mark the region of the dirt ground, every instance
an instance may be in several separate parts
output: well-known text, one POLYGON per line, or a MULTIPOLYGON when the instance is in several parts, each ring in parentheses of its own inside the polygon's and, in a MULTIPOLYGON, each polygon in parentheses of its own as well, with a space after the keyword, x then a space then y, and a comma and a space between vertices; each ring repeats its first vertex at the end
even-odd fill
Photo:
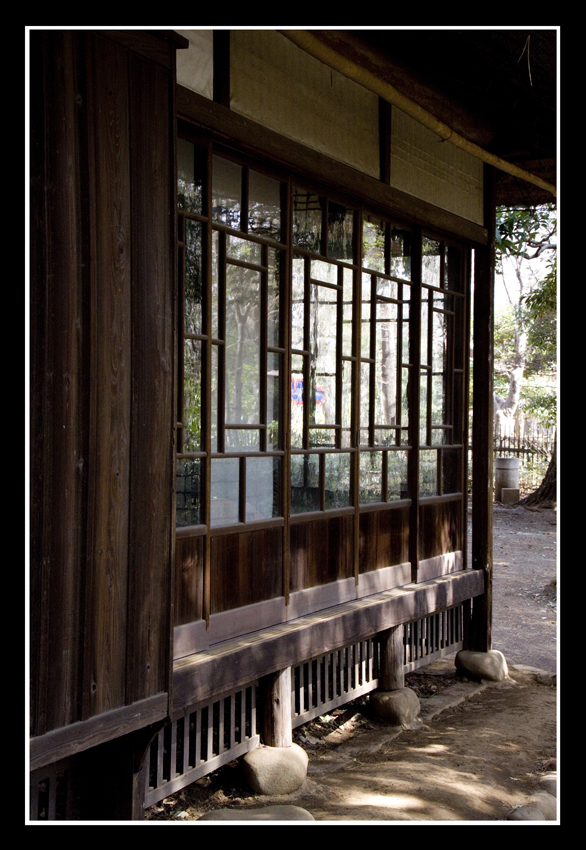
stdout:
MULTIPOLYGON (((502 822, 516 806, 526 805, 544 773, 557 769, 557 677, 539 675, 538 670, 557 674, 556 510, 494 505, 494 587, 493 648, 503 651, 509 666, 509 678, 502 683, 480 684, 457 675, 451 656, 407 676, 407 685, 417 691, 423 708, 419 728, 399 731, 383 724, 370 714, 367 696, 295 730, 294 739, 309 755, 308 777, 299 792, 278 798, 255 796, 244 785, 237 760, 146 811, 148 821, 194 821, 210 810, 227 807, 242 810, 242 825, 246 825, 247 809, 273 804, 300 806, 310 812, 317 823, 371 823, 400 822, 408 824, 502 822), (435 714, 441 700, 447 707, 435 714), (465 698, 457 704, 458 695, 464 690, 465 698)), ((203 825, 225 825, 204 820, 203 825)))

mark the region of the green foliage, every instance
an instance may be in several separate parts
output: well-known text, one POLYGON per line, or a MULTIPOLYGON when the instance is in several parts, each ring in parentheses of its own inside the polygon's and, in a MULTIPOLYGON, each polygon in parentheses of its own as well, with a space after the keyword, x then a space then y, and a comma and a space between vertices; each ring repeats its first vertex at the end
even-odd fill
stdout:
POLYGON ((518 299, 511 299, 508 307, 495 313, 495 393, 505 398, 513 365, 519 361, 518 341, 521 335, 526 335, 526 351, 524 355, 524 378, 520 404, 526 416, 537 419, 545 425, 555 424, 557 394, 554 380, 556 369, 557 347, 557 269, 556 238, 557 218, 554 204, 533 208, 498 208, 496 221, 497 269, 503 273, 503 259, 508 258, 513 264, 520 293, 518 299))
POLYGON ((501 207, 497 208, 495 237, 497 268, 502 268, 502 257, 507 256, 512 256, 530 260, 543 255, 544 251, 554 249, 557 226, 557 220, 556 209, 554 203, 535 207, 501 207))

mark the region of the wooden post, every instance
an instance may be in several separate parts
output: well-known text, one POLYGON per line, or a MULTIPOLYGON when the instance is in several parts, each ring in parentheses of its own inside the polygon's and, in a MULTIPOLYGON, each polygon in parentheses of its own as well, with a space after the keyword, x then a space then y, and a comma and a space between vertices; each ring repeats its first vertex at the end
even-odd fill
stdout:
POLYGON ((485 575, 485 591, 482 596, 474 599, 470 635, 470 649, 485 652, 491 650, 492 604, 492 516, 493 494, 493 352, 494 320, 495 210, 493 198, 493 168, 485 167, 485 225, 488 231, 488 244, 477 249, 474 300, 474 362, 472 464, 473 471, 472 500, 472 567, 483 571, 485 575))
POLYGON ((290 747, 292 743, 291 678, 291 668, 289 667, 263 678, 261 695, 263 715, 263 741, 267 746, 276 747, 290 747))
POLYGON ((390 691, 405 688, 404 662, 403 655, 404 651, 403 642, 404 629, 402 624, 389 629, 380 635, 380 654, 379 691, 390 691))

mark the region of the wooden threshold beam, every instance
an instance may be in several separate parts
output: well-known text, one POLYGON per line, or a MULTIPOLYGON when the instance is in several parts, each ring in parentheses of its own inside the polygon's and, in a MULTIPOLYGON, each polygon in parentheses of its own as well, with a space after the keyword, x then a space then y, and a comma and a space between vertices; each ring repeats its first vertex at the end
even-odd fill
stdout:
POLYGON ((211 697, 324 653, 367 638, 394 626, 409 622, 457 605, 484 593, 484 573, 477 570, 467 570, 421 583, 408 585, 355 600, 217 645, 206 651, 177 660, 174 665, 173 682, 173 714, 211 697))
POLYGON ((145 727, 156 722, 166 719, 169 699, 168 693, 162 693, 152 697, 141 700, 126 706, 101 713, 86 720, 77 722, 30 739, 29 767, 31 771, 88 749, 145 727))

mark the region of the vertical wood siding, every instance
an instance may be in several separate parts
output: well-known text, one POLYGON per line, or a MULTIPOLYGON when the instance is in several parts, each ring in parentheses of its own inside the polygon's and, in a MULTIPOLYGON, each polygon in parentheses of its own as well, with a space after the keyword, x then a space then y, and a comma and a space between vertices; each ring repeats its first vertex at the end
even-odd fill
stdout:
POLYGON ((31 177, 31 728, 35 736, 166 691, 168 687, 170 642, 173 462, 173 372, 174 368, 172 66, 169 47, 166 63, 147 59, 151 37, 145 34, 139 55, 114 38, 95 33, 50 31, 31 33, 31 177))

